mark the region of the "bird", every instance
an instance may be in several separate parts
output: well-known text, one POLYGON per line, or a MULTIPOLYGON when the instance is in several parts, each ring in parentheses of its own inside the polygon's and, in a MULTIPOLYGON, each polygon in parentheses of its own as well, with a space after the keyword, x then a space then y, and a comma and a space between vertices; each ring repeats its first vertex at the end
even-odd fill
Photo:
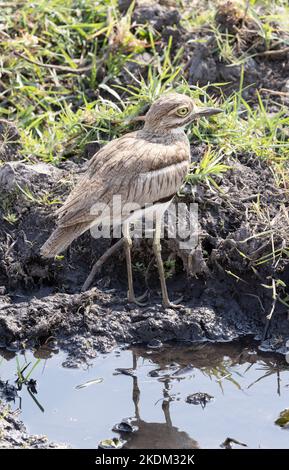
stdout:
POLYGON ((190 161, 190 147, 189 140, 184 129, 198 118, 211 116, 223 111, 214 107, 197 106, 190 96, 172 91, 162 95, 152 103, 148 111, 143 118, 144 124, 142 129, 124 135, 109 142, 92 157, 85 172, 80 178, 62 206, 57 211, 58 219, 56 228, 41 249, 41 255, 46 258, 53 258, 65 250, 72 242, 86 231, 100 224, 110 226, 116 221, 121 224, 127 268, 128 288, 128 302, 141 305, 140 298, 136 298, 133 281, 131 255, 132 243, 130 228, 132 221, 143 216, 147 206, 154 219, 153 248, 159 275, 162 297, 162 303, 165 308, 178 308, 178 305, 170 302, 165 279, 165 273, 161 255, 161 217, 180 188, 189 169, 190 161), (114 222, 97 208, 104 205, 111 209, 115 195, 121 196, 121 207, 114 215, 114 222))

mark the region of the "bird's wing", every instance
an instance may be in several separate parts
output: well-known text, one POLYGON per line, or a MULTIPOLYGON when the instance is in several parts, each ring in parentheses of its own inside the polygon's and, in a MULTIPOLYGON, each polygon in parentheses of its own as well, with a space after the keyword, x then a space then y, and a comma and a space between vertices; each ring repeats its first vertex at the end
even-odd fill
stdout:
POLYGON ((187 139, 177 139, 168 145, 153 143, 141 138, 136 138, 136 134, 141 135, 139 132, 126 135, 109 143, 93 157, 87 170, 58 212, 60 226, 68 226, 80 223, 92 223, 97 217, 97 210, 103 210, 104 205, 112 206, 113 196, 117 195, 121 197, 122 206, 127 203, 135 203, 143 207, 146 203, 151 204, 157 201, 173 195, 177 192, 188 169, 189 149, 187 139))

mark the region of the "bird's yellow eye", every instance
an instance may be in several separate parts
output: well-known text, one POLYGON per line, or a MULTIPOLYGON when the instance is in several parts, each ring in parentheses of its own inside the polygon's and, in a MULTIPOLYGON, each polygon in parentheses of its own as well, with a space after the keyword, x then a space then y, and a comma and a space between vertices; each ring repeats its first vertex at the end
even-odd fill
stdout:
POLYGON ((185 117, 189 112, 189 108, 187 107, 182 107, 180 108, 176 111, 176 114, 181 117, 185 117))

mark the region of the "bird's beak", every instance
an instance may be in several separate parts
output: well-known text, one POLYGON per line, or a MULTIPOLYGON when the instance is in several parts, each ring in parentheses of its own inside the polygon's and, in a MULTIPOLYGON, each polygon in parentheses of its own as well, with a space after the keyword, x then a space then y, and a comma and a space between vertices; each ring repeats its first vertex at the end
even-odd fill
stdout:
POLYGON ((192 117, 195 119, 196 118, 202 117, 206 117, 210 116, 224 112, 222 109, 218 108, 213 108, 207 107, 209 108, 198 108, 195 112, 192 117))

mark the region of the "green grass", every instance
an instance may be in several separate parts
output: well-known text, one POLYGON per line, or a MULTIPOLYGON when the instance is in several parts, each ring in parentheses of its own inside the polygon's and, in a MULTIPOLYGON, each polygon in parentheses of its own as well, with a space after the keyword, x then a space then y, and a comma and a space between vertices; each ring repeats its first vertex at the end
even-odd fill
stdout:
MULTIPOLYGON (((20 132, 23 158, 55 163, 72 156, 82 158, 87 143, 96 141, 102 144, 140 126, 135 118, 146 110, 147 106, 161 94, 172 89, 189 94, 198 101, 215 105, 206 88, 190 87, 184 78, 183 67, 183 49, 173 51, 171 38, 160 50, 161 36, 149 26, 133 25, 131 17, 134 3, 125 15, 120 14, 116 1, 72 0, 37 0, 33 2, 15 2, 15 7, 1 7, 0 21, 2 25, 0 39, 0 100, 0 116, 17 122, 20 132), (151 60, 145 67, 142 77, 129 70, 129 64, 140 62, 139 54, 145 51, 151 53, 151 60), (118 78, 123 70, 126 74, 126 84, 118 78)), ((208 120, 203 119, 189 130, 189 136, 192 143, 204 141, 211 147, 198 168, 194 168, 190 182, 202 177, 207 181, 226 169, 226 164, 222 162, 222 156, 246 152, 256 154, 273 165, 278 184, 284 185, 287 179, 288 135, 287 131, 289 120, 285 108, 278 104, 279 110, 272 115, 267 110, 268 103, 263 101, 259 94, 257 103, 248 103, 242 98, 243 87, 241 78, 240 89, 227 98, 222 95, 222 84, 211 85, 210 89, 220 96, 218 104, 224 109, 224 114, 208 120)), ((214 32, 220 57, 228 64, 241 63, 251 56, 250 50, 238 56, 234 48, 235 37, 220 32, 213 20, 216 2, 204 2, 198 10, 186 9, 180 1, 179 8, 183 9, 182 26, 192 33, 202 26, 214 32)), ((250 1, 248 12, 258 26, 258 34, 268 49, 276 39, 276 31, 286 31, 283 20, 289 13, 286 1, 258 2, 250 1)), ((237 2, 243 12, 247 2, 237 2)))
MULTIPOLYGON (((223 84, 211 84, 209 89, 189 86, 184 78, 183 67, 183 49, 173 50, 171 37, 161 50, 158 46, 162 39, 150 26, 136 25, 132 22, 133 3, 126 14, 121 15, 116 1, 72 0, 37 0, 33 2, 15 2, 15 7, 2 7, 0 14, 1 31, 0 40, 1 101, 0 116, 17 122, 20 132, 23 158, 55 163, 72 156, 82 158, 87 143, 96 141, 102 144, 140 126, 135 118, 146 110, 148 105, 163 93, 172 89, 189 94, 197 100, 209 105, 216 104, 211 97, 211 90, 219 96, 218 105, 225 109, 223 114, 209 120, 203 119, 188 130, 191 143, 207 142, 208 151, 198 167, 194 169, 189 181, 203 179, 212 183, 214 175, 219 176, 227 167, 222 158, 231 154, 251 153, 265 159, 273 166, 277 184, 286 185, 288 153, 288 128, 289 120, 286 107, 279 104, 277 111, 271 114, 266 101, 259 95, 256 103, 246 102, 243 97, 243 76, 238 90, 228 97, 222 95, 223 84), (146 65, 142 76, 130 70, 129 65, 141 61, 138 53, 149 52, 152 58, 146 65), (124 70, 127 78, 126 82, 118 78, 124 70)), ((257 35, 267 50, 278 41, 280 47, 289 44, 286 34, 289 28, 284 18, 289 18, 289 8, 286 1, 263 2, 250 0, 250 2, 235 2, 241 13, 246 11, 256 25, 257 35)), ((189 9, 181 2, 177 2, 182 11, 182 26, 192 33, 199 28, 206 28, 214 35, 220 58, 227 64, 243 63, 254 54, 250 51, 236 52, 236 35, 227 32, 223 33, 213 19, 218 2, 208 2, 201 3, 198 9, 189 9)))
MULTIPOLYGON (((0 116, 17 122, 20 133, 22 157, 28 161, 38 159, 42 161, 58 164, 61 160, 76 156, 82 158, 87 144, 95 141, 102 144, 140 126, 135 118, 144 113, 150 103, 163 93, 172 89, 191 95, 198 102, 213 106, 217 103, 211 96, 219 96, 217 105, 223 107, 224 113, 208 120, 203 119, 189 129, 188 134, 192 143, 207 142, 208 150, 200 163, 194 167, 188 181, 192 183, 202 179, 210 184, 227 169, 226 156, 250 153, 266 160, 272 166, 277 184, 287 187, 288 175, 288 128, 289 120, 287 108, 277 103, 273 114, 268 107, 272 103, 258 94, 256 102, 246 102, 243 96, 244 86, 242 73, 239 88, 229 98, 223 94, 223 84, 213 84, 202 88, 189 86, 184 77, 183 49, 173 49, 172 38, 160 48, 162 37, 149 25, 135 25, 132 20, 133 3, 126 14, 119 13, 117 1, 71 0, 36 0, 32 2, 15 1, 15 6, 2 7, 0 13, 1 34, 0 39, 0 116), (142 61, 139 54, 145 51, 149 52, 151 59, 142 69, 142 76, 129 67, 142 61), (119 76, 124 72, 126 77, 125 83, 119 76)), ((240 16, 246 13, 256 27, 257 39, 266 51, 277 44, 281 47, 288 45, 289 9, 286 1, 252 1, 236 1, 240 16)), ((222 32, 213 17, 219 2, 200 2, 199 9, 190 9, 180 1, 177 5, 182 12, 182 26, 190 34, 202 28, 214 35, 219 57, 229 65, 245 63, 255 53, 251 50, 236 51, 237 33, 222 32)))
MULTIPOLYGON (((36 159, 57 164, 64 159, 77 156, 82 159, 87 143, 96 141, 102 144, 128 131, 136 129, 140 124, 134 119, 146 110, 147 106, 163 93, 172 89, 189 94, 198 101, 215 105, 206 88, 190 87, 185 81, 182 68, 183 49, 172 51, 172 39, 159 50, 160 35, 151 28, 133 24, 131 19, 133 4, 124 16, 119 13, 116 1, 70 0, 37 0, 33 2, 15 2, 15 7, 2 8, 0 14, 2 29, 0 39, 1 101, 0 116, 17 122, 21 137, 22 155, 25 160, 36 159), (128 69, 128 64, 140 62, 139 53, 148 51, 153 59, 145 67, 143 78, 128 69), (125 70, 128 84, 117 78, 125 70)), ((227 168, 222 156, 247 152, 256 154, 273 165, 277 183, 285 186, 287 180, 288 138, 287 128, 289 123, 285 108, 280 105, 278 111, 272 115, 267 110, 268 103, 263 101, 259 94, 257 104, 248 103, 242 98, 243 87, 241 78, 240 89, 226 99, 222 93, 222 83, 209 87, 220 95, 219 103, 226 112, 208 121, 203 119, 188 131, 192 143, 205 142, 210 146, 208 152, 189 178, 191 182, 201 178, 212 183, 214 175, 219 176, 227 168)), ((234 48, 235 37, 227 33, 223 34, 213 22, 214 9, 211 2, 206 2, 197 10, 187 9, 179 2, 183 12, 182 26, 189 32, 206 26, 214 32, 220 56, 227 63, 240 63, 250 56, 250 51, 238 57, 234 48)), ((251 2, 248 11, 258 26, 258 34, 265 42, 267 49, 276 39, 276 32, 289 11, 286 2, 251 2)), ((245 8, 247 2, 239 3, 241 8, 245 8)))

